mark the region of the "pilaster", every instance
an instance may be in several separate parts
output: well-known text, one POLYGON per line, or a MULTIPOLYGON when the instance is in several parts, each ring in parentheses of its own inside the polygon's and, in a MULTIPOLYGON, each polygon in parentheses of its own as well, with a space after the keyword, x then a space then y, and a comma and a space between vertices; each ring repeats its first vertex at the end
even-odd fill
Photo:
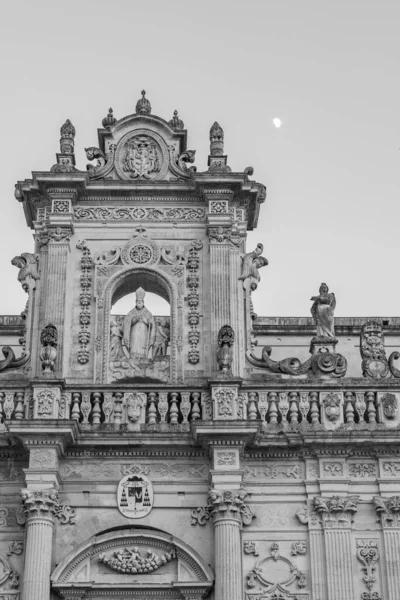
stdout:
POLYGON ((388 600, 398 600, 400 587, 400 496, 394 496, 387 498, 378 497, 374 497, 374 504, 382 526, 385 552, 386 576, 388 594, 388 600))

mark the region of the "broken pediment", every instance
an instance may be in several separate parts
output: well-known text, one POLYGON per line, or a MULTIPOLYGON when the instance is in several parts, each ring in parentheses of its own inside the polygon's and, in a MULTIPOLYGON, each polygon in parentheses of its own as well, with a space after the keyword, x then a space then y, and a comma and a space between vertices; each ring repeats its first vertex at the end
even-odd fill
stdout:
POLYGON ((116 179, 141 182, 148 181, 178 179, 189 179, 191 172, 196 169, 187 165, 194 162, 195 151, 186 149, 186 132, 183 128, 183 122, 179 119, 177 114, 168 122, 151 114, 151 107, 143 90, 142 95, 136 106, 136 113, 125 117, 119 120, 115 119, 111 109, 109 115, 103 121, 104 129, 98 129, 99 147, 89 147, 85 149, 88 160, 97 161, 87 165, 89 179, 116 179))

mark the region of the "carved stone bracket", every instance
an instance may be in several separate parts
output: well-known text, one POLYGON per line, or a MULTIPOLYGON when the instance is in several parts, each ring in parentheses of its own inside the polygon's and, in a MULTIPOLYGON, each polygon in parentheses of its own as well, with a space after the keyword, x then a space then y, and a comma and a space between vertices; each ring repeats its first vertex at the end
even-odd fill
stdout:
POLYGON ((394 496, 387 498, 383 498, 379 496, 375 496, 373 499, 374 504, 383 528, 396 528, 400 527, 400 496, 394 496))
POLYGON ((191 514, 191 525, 205 525, 208 520, 212 517, 213 519, 226 518, 234 519, 240 522, 245 526, 249 526, 255 516, 249 506, 244 502, 248 494, 244 487, 237 491, 225 490, 225 491, 213 489, 209 491, 208 498, 208 503, 206 507, 201 507, 193 510, 191 514))
POLYGON ((316 512, 322 519, 322 524, 324 528, 337 528, 350 527, 353 519, 353 515, 357 512, 357 507, 360 497, 357 495, 343 497, 333 496, 331 498, 323 497, 314 497, 314 508, 316 512))

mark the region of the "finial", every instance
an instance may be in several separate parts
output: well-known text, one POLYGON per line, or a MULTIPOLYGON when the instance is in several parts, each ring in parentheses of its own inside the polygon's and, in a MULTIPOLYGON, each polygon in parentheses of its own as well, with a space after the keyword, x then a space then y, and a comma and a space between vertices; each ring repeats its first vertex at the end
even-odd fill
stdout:
POLYGON ((210 156, 222 156, 224 153, 224 133, 221 127, 218 122, 214 122, 210 130, 210 156))
POLYGON ((76 132, 74 127, 69 119, 67 119, 60 129, 60 152, 66 154, 74 154, 74 140, 76 132))
POLYGON ((184 129, 184 123, 178 116, 178 112, 176 109, 173 114, 173 118, 169 121, 169 125, 174 129, 184 129))
POLYGON ((142 93, 142 98, 138 100, 137 104, 136 105, 136 114, 150 114, 151 112, 151 105, 149 101, 145 96, 146 92, 145 90, 142 90, 141 95, 142 93))
POLYGON ((109 128, 114 126, 117 120, 114 116, 113 113, 113 109, 111 108, 109 108, 108 115, 102 120, 102 124, 104 128, 109 128))

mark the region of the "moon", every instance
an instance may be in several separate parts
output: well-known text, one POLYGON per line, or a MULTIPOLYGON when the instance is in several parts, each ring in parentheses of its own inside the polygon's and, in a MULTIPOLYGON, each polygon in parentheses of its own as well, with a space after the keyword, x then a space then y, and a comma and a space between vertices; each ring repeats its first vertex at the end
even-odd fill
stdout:
POLYGON ((275 119, 274 117, 272 121, 275 128, 280 128, 282 124, 282 120, 280 118, 276 117, 275 119))

